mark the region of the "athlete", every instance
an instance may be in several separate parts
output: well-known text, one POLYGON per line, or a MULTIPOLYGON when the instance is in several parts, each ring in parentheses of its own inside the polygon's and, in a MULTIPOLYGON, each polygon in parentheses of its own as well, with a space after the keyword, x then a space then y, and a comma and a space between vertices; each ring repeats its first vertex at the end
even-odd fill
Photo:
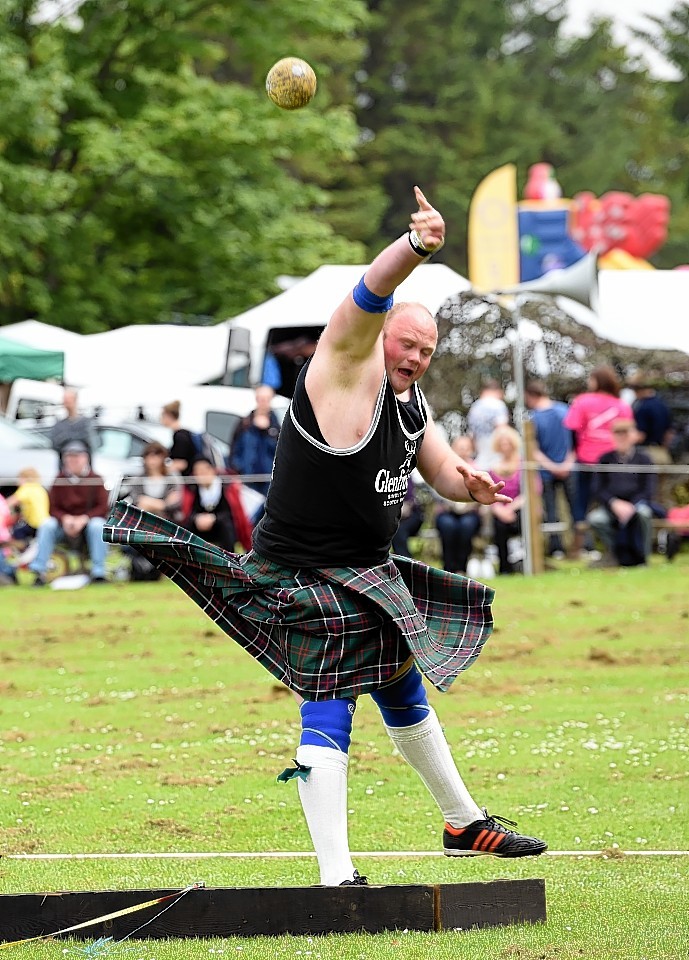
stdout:
POLYGON ((264 515, 254 532, 252 550, 246 555, 229 554, 168 523, 119 503, 106 529, 106 539, 133 544, 196 601, 225 631, 298 695, 303 728, 294 767, 279 774, 280 781, 296 780, 324 885, 366 884, 352 863, 347 838, 347 767, 354 712, 359 695, 371 694, 393 743, 426 784, 444 817, 443 847, 448 857, 487 853, 503 857, 538 855, 548 848, 543 841, 514 832, 475 803, 456 768, 437 717, 426 696, 422 675, 442 692, 476 659, 492 628, 492 590, 483 584, 389 553, 412 470, 417 466, 423 477, 444 499, 484 503, 509 502, 499 483, 459 458, 437 432, 418 384, 437 346, 435 318, 420 303, 393 303, 393 290, 445 242, 445 221, 416 186, 417 211, 412 214, 408 232, 384 249, 331 317, 314 352, 299 377, 290 409, 281 430, 264 515))

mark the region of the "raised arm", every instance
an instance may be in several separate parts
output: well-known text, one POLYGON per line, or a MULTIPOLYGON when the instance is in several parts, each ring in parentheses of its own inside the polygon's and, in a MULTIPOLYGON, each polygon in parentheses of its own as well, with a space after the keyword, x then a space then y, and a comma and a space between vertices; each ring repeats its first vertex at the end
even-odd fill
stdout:
POLYGON ((418 211, 412 214, 409 226, 411 233, 403 235, 383 250, 370 265, 362 280, 335 311, 322 336, 311 367, 316 369, 325 361, 332 372, 331 364, 340 362, 344 371, 352 370, 352 366, 365 361, 371 356, 381 332, 396 287, 411 274, 415 267, 443 245, 445 233, 444 221, 438 211, 433 208, 419 188, 414 187, 418 211))

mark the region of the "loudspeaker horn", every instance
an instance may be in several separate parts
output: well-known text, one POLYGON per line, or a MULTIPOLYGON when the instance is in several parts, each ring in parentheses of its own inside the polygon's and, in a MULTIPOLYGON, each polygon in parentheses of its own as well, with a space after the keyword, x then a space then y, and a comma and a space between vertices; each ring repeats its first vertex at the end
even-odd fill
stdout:
POLYGON ((561 296, 574 300, 591 309, 595 307, 598 289, 598 253, 591 252, 569 267, 551 271, 539 278, 509 287, 491 291, 495 294, 502 295, 526 294, 531 293, 538 295, 561 296))

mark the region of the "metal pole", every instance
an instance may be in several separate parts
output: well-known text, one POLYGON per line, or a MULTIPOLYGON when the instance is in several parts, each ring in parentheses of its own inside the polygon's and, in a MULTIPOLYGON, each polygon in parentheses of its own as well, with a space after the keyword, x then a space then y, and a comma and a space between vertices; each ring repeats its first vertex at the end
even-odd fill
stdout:
MULTIPOLYGON (((521 297, 517 294, 514 298, 514 303, 510 310, 515 336, 515 344, 513 352, 514 375, 517 394, 515 408, 515 424, 524 443, 524 421, 526 412, 525 398, 522 341, 520 332, 521 308, 521 297)), ((524 552, 523 567, 524 575, 531 576, 534 572, 531 516, 532 508, 528 472, 523 457, 520 480, 520 491, 523 498, 523 505, 521 511, 521 533, 524 552)))

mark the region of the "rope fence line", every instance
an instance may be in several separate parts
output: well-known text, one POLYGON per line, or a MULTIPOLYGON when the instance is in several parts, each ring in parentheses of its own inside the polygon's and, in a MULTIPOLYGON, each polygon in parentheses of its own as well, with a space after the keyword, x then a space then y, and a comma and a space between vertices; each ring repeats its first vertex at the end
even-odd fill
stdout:
MULTIPOLYGON (((571 473, 612 473, 655 474, 685 476, 689 478, 689 463, 655 464, 596 464, 574 463, 571 473)), ((269 482, 271 478, 270 474, 251 474, 241 475, 221 472, 218 473, 224 481, 234 483, 250 483, 269 482)), ((193 485, 198 482, 194 476, 181 476, 172 474, 169 479, 176 484, 193 485)), ((122 486, 134 481, 140 481, 143 477, 142 473, 120 476, 118 483, 122 486)), ((543 468, 535 461, 521 462, 521 468, 529 472, 540 472, 543 468)), ((79 485, 99 485, 103 480, 93 477, 80 478, 79 485)), ((0 485, 9 485, 20 482, 17 476, 0 476, 0 485)), ((68 478, 56 477, 51 484, 68 486, 75 482, 68 478)))
MULTIPOLYGON (((158 852, 108 853, 71 853, 15 854, 3 855, 2 860, 23 861, 116 860, 151 860, 158 859, 183 860, 232 859, 236 860, 287 859, 316 858, 314 851, 264 851, 262 852, 158 852)), ((689 857, 689 850, 625 850, 615 847, 601 850, 569 850, 562 851, 548 850, 541 856, 552 857, 600 857, 609 859, 616 857, 689 857)), ((445 857, 443 851, 407 851, 353 851, 351 856, 362 858, 391 859, 400 858, 415 859, 445 857)))

